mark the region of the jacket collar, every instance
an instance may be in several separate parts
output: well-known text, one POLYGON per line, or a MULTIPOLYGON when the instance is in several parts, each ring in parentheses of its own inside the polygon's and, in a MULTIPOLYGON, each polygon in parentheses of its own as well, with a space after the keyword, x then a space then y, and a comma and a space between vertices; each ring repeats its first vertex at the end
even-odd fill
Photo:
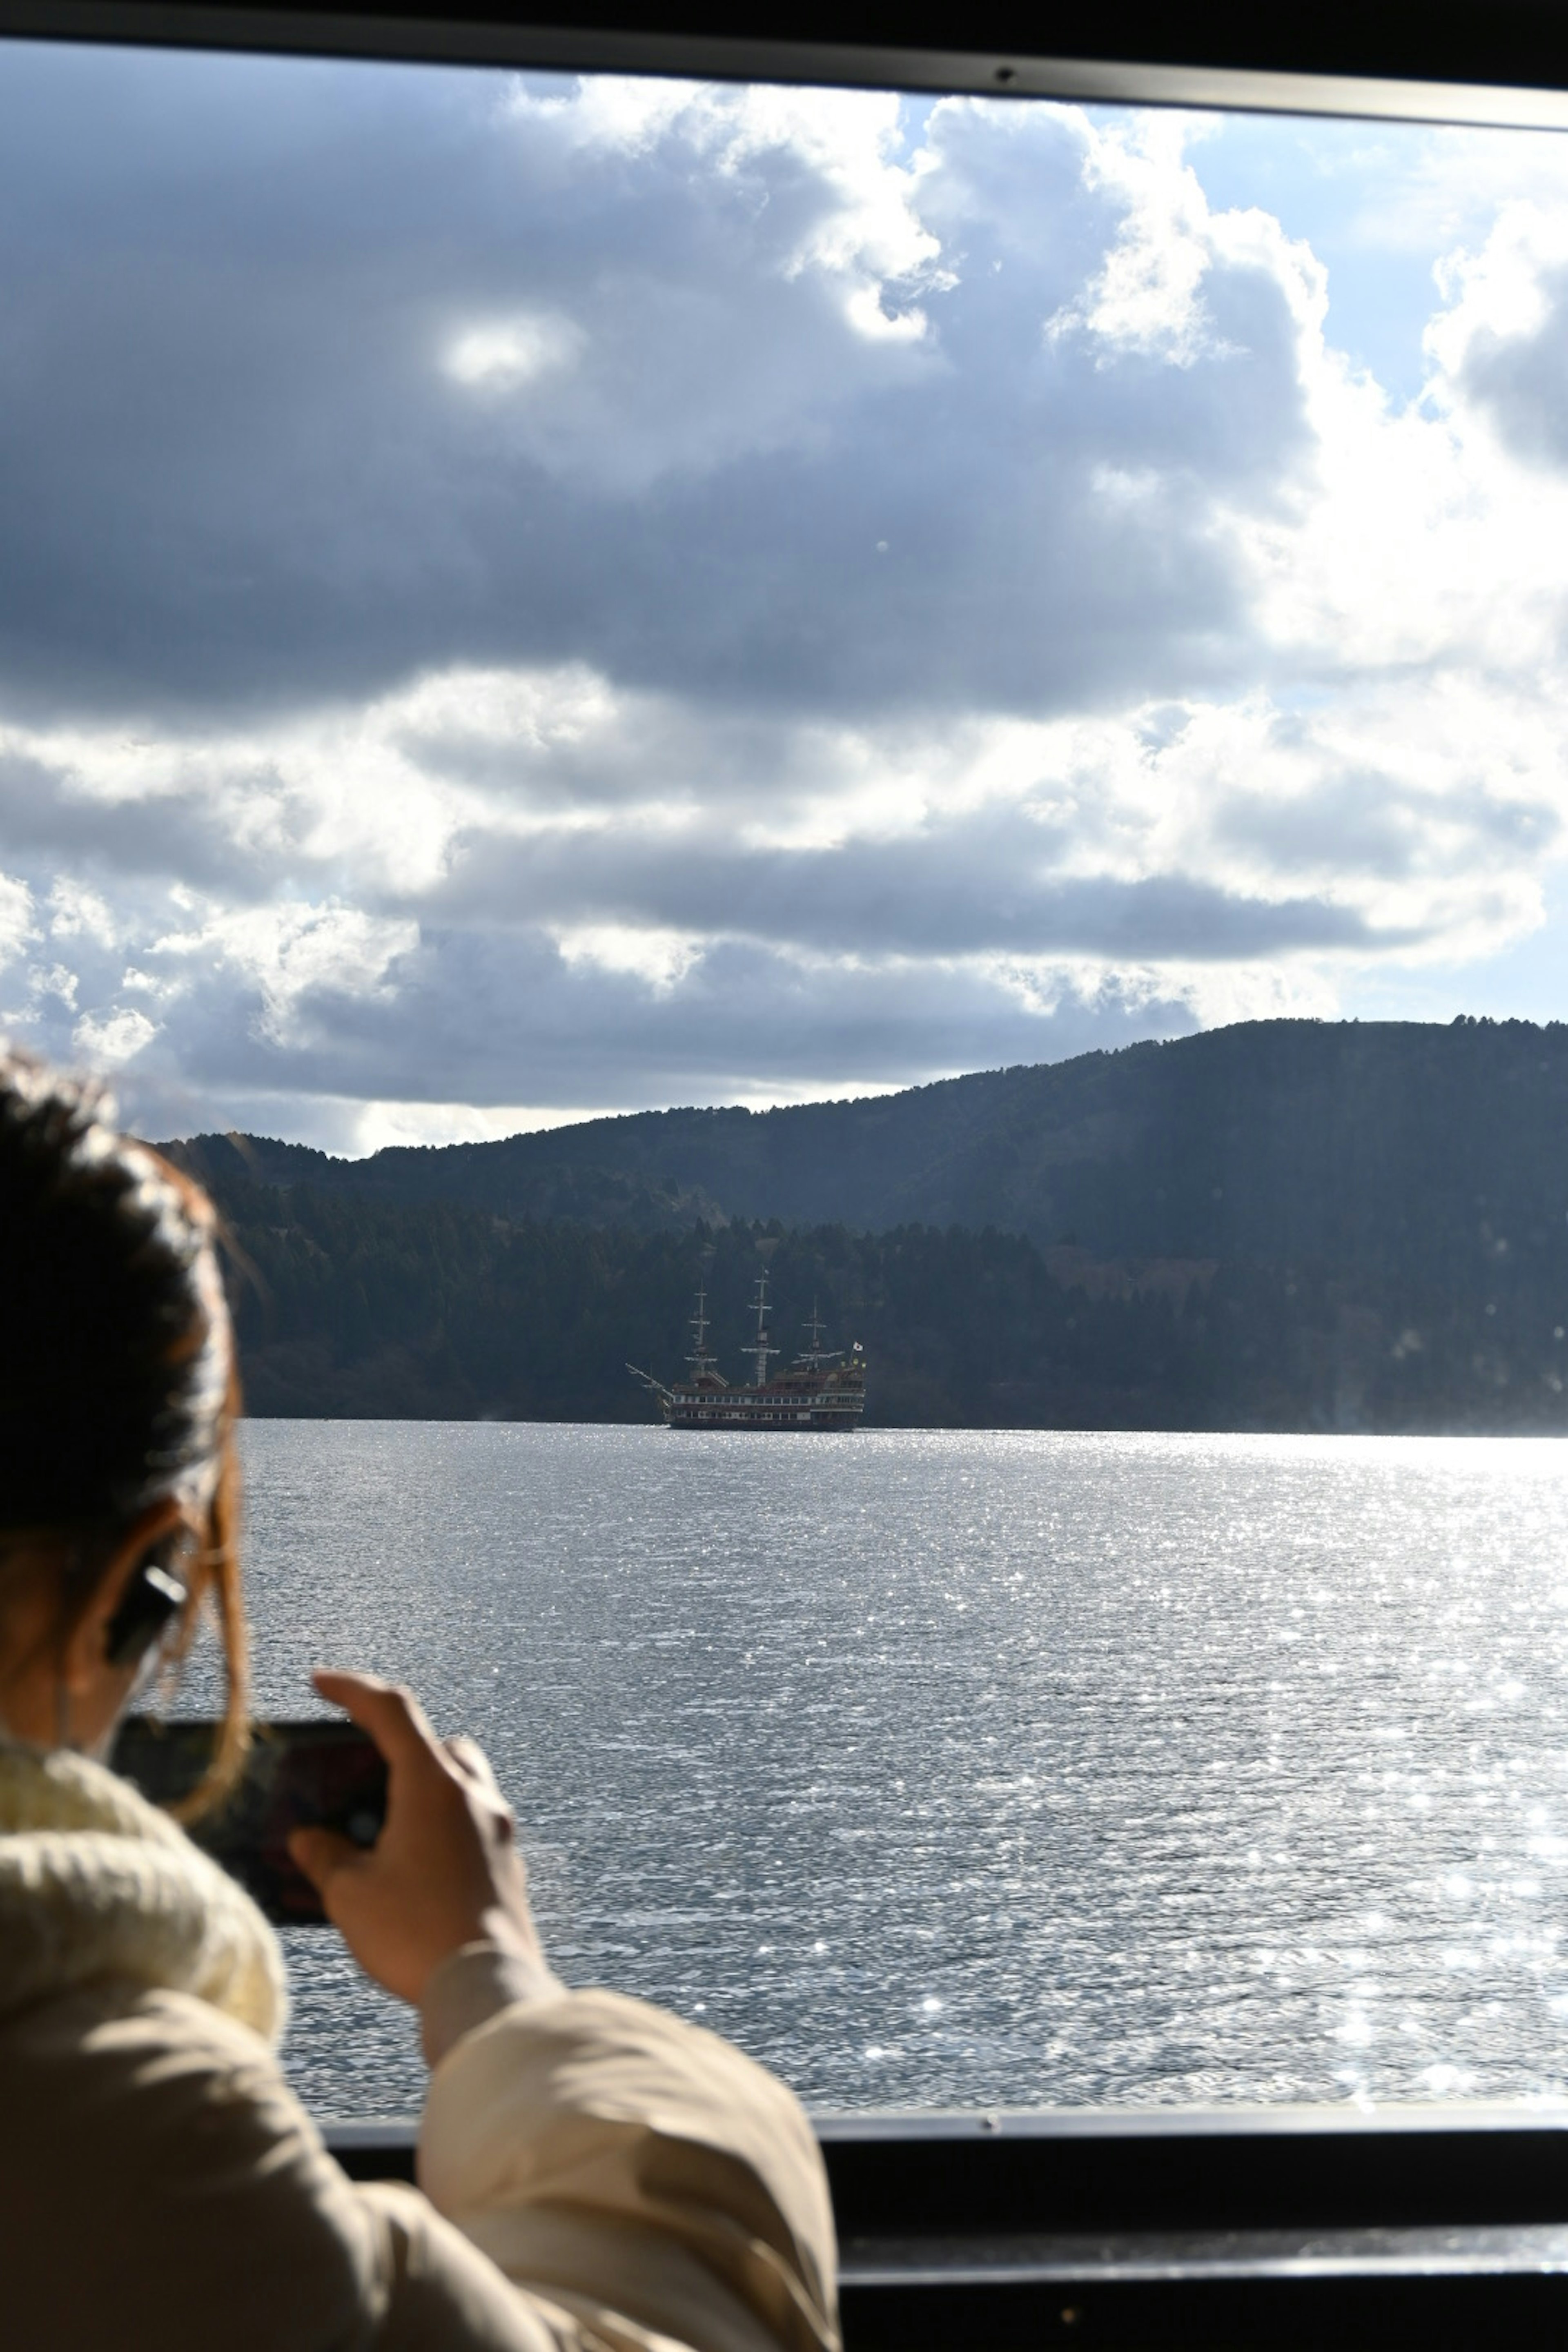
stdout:
POLYGON ((278 1939, 248 1896, 169 1819, 104 1767, 73 1752, 0 1740, 0 2015, 80 1985, 107 1979, 194 1994, 275 2042, 282 2032, 288 2007, 278 1939))

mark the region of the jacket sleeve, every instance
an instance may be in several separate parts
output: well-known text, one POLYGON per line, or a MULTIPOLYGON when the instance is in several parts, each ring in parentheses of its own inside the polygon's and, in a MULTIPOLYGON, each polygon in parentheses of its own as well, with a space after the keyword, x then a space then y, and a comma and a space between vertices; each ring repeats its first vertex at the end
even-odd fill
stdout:
POLYGON ((552 1979, 521 1986, 509 1979, 510 1962, 488 1946, 473 1946, 447 1963, 425 2004, 426 2046, 435 2064, 420 2140, 419 2179, 431 2202, 516 2284, 584 2326, 590 2341, 623 2347, 680 2346, 693 2352, 830 2352, 837 2346, 833 2221, 821 2157, 802 2109, 782 2084, 722 2040, 642 2002, 604 1991, 566 1992, 552 1979))
POLYGON ((566 1994, 547 1976, 517 2002, 502 1969, 470 1954, 447 1966, 447 2024, 458 2037, 436 2069, 421 2160, 445 2215, 412 2188, 351 2184, 256 2036, 193 1996, 104 1983, 51 2000, 0 2027, 0 2261, 5 2343, 66 2352, 797 2352, 832 2345, 832 2231, 818 2153, 790 2094, 721 2042, 643 2005, 604 1994, 566 1994))

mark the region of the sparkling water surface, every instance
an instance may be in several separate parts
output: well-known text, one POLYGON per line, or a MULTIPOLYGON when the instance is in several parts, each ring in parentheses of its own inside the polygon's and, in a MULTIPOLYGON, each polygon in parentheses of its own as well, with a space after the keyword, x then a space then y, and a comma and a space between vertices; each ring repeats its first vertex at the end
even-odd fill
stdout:
MULTIPOLYGON (((1563 2095, 1568 2084, 1568 1443, 1006 1433, 686 1433, 595 1425, 261 1422, 245 1428, 258 1712, 307 1713, 311 1663, 353 1664, 411 1681, 441 1729, 478 1736, 520 1813, 545 1942, 564 1978, 641 1993, 721 2030, 778 2069, 816 2109, 1563 2095)), ((424 2079, 407 2016, 362 1981, 330 1931, 289 1934, 295 2002, 288 2070, 319 2114, 369 2116, 416 2108, 424 2079)))

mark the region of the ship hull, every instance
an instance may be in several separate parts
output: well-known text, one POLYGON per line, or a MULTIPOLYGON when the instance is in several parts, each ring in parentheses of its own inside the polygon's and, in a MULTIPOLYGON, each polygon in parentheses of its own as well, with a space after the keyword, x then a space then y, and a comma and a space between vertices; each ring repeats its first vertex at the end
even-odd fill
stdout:
POLYGON ((840 1387, 737 1389, 675 1386, 661 1402, 667 1425, 673 1429, 709 1431, 754 1429, 775 1433, 854 1429, 864 1414, 864 1389, 853 1383, 840 1387))

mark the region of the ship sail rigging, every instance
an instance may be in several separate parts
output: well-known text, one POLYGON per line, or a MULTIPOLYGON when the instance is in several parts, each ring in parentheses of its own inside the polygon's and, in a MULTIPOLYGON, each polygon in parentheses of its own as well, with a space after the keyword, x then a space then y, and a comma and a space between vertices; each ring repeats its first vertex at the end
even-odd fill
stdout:
POLYGON ((802 1327, 811 1332, 811 1346, 795 1358, 796 1365, 805 1370, 816 1370, 841 1357, 843 1350, 825 1352, 822 1348, 822 1333, 825 1328, 820 1315, 817 1297, 814 1294, 811 1316, 802 1327))
POLYGON ((693 1380, 719 1377, 717 1360, 708 1350, 706 1339, 710 1322, 706 1314, 707 1295, 705 1286, 700 1286, 697 1297, 696 1309, 689 1321, 693 1336, 693 1350, 686 1359, 692 1370, 693 1380))
POLYGON ((756 1332, 754 1341, 742 1351, 753 1360, 755 1367, 755 1384, 760 1388, 766 1385, 768 1360, 780 1352, 777 1347, 769 1343, 766 1329, 766 1318, 770 1310, 767 1294, 767 1276, 765 1271, 756 1278, 756 1296, 752 1303, 756 1316, 756 1332))

